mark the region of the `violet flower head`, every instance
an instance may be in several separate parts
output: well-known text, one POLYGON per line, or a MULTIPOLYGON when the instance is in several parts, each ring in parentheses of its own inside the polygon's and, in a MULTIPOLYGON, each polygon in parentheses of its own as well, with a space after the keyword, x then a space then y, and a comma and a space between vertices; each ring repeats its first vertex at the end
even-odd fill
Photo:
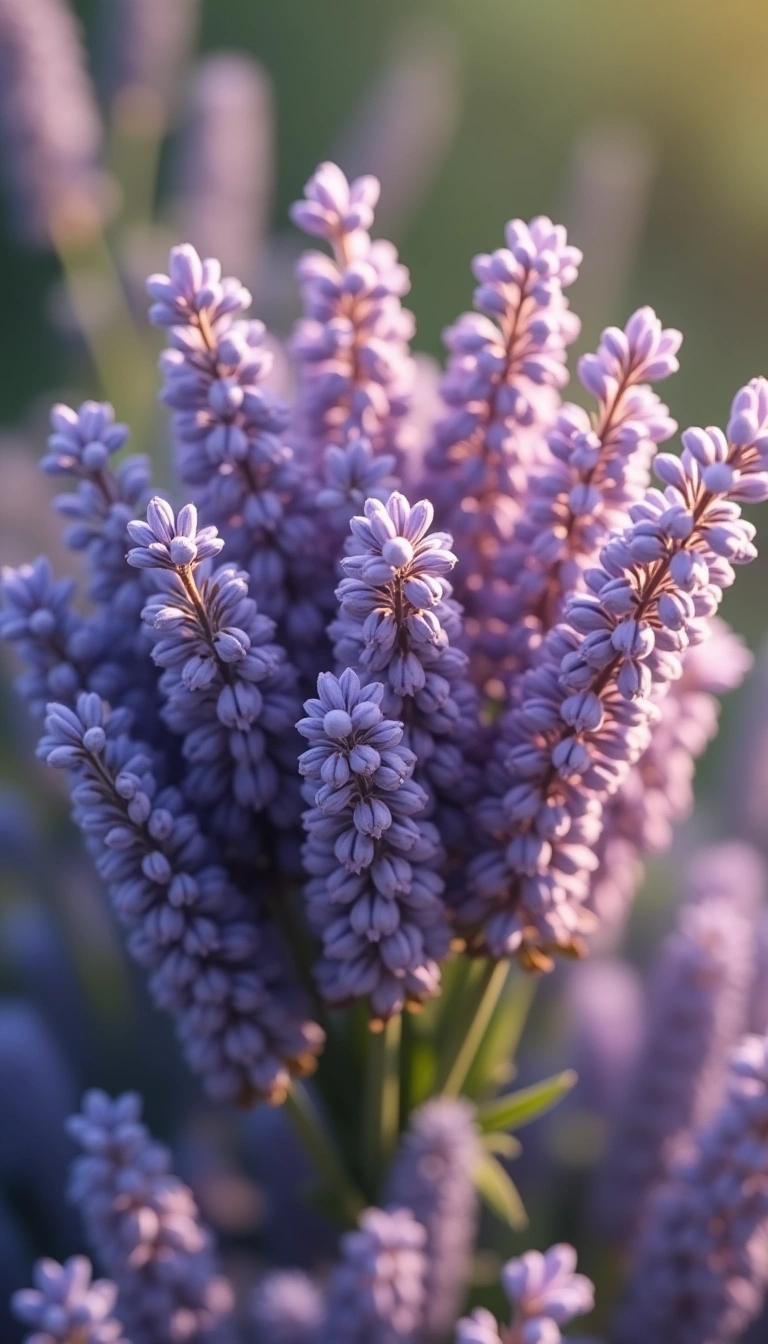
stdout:
POLYGON ((325 451, 323 462, 323 485, 318 497, 318 505, 324 512, 332 528, 342 536, 347 532, 352 518, 361 512, 369 498, 385 502, 391 493, 394 483, 395 457, 390 454, 375 455, 370 440, 360 435, 351 434, 341 446, 331 444, 325 451))
POLYGON ((103 138, 101 122, 86 69, 80 31, 71 8, 64 0, 2 0, 0 7, 0 137, 6 190, 15 227, 21 241, 36 247, 50 247, 50 227, 92 228, 103 217, 106 200, 106 182, 99 164, 103 138))
POLYGON ((738 565, 754 559, 754 526, 741 517, 740 501, 768 498, 768 382, 757 378, 736 395, 726 435, 716 428, 686 430, 682 457, 657 456, 655 470, 667 489, 650 489, 642 502, 630 507, 630 528, 610 539, 600 554, 600 565, 586 572, 587 592, 570 600, 563 623, 547 637, 540 661, 523 676, 518 703, 504 721, 495 767, 488 779, 493 791, 481 807, 480 818, 494 840, 494 848, 478 857, 471 870, 469 896, 458 913, 475 943, 487 945, 496 957, 518 951, 527 963, 547 968, 553 947, 569 947, 595 924, 586 906, 605 799, 616 792, 649 745, 659 710, 654 698, 681 675, 686 648, 702 640, 738 565))
POLYGON ((465 1294, 478 1223, 478 1201, 473 1173, 482 1153, 473 1104, 462 1098, 438 1098, 427 1102, 413 1113, 389 1177, 388 1202, 394 1206, 408 1206, 427 1231, 425 1282, 424 1331, 429 1339, 443 1339, 455 1321, 465 1294))
POLYGON ((590 1280, 576 1271, 576 1252, 569 1244, 557 1244, 543 1253, 531 1251, 506 1263, 502 1269, 501 1282, 513 1310, 510 1325, 501 1332, 491 1313, 479 1308, 471 1317, 458 1322, 456 1344, 496 1344, 501 1334, 506 1344, 558 1344, 563 1339, 560 1327, 591 1311, 594 1304, 594 1289, 590 1280))
POLYGON ((296 755, 292 733, 300 702, 294 689, 295 677, 282 648, 274 642, 274 621, 260 613, 249 593, 247 575, 232 566, 223 566, 198 583, 195 573, 201 564, 217 555, 224 545, 214 526, 199 528, 195 505, 186 505, 176 516, 167 502, 155 497, 148 506, 147 521, 131 521, 127 530, 135 545, 128 553, 128 564, 155 572, 158 591, 148 599, 142 615, 153 636, 152 659, 164 669, 159 686, 165 701, 163 716, 169 728, 183 738, 183 752, 190 767, 184 784, 189 798, 211 811, 210 828, 225 844, 240 843, 252 831, 253 813, 267 812, 274 823, 284 827, 299 822, 300 802, 294 775, 296 755))
POLYGON ((122 1325, 113 1314, 117 1298, 117 1287, 109 1280, 93 1280, 91 1262, 85 1256, 74 1256, 62 1265, 51 1259, 38 1260, 34 1270, 35 1288, 19 1290, 12 1297, 12 1308, 19 1321, 33 1330, 25 1339, 25 1344, 132 1344, 123 1334, 122 1325))
POLYGON ((650 482, 650 468, 657 444, 671 437, 678 426, 648 384, 678 370, 676 354, 682 339, 680 331, 663 329, 652 309, 643 307, 630 318, 624 330, 609 328, 604 331, 596 354, 582 356, 578 368, 583 387, 597 399, 597 412, 591 417, 580 406, 565 404, 546 440, 554 460, 543 465, 528 484, 525 505, 510 542, 499 555, 498 571, 511 585, 510 601, 503 614, 510 628, 510 643, 517 666, 529 663, 547 630, 560 619, 567 596, 583 586, 583 571, 596 561, 599 549, 609 533, 625 526, 629 506, 641 499, 650 482))
POLYGON ((306 717, 296 725, 310 746, 299 758, 299 770, 307 782, 305 795, 314 805, 303 816, 307 836, 302 855, 310 878, 306 892, 309 923, 322 936, 323 951, 316 973, 324 996, 333 1004, 369 996, 373 1014, 384 1019, 402 1010, 406 1000, 420 1001, 439 992, 439 961, 447 954, 450 938, 442 898, 444 882, 436 871, 442 855, 438 835, 431 823, 417 819, 427 802, 423 789, 411 779, 416 757, 403 743, 403 724, 385 717, 380 707, 385 689, 380 683, 362 686, 354 670, 346 669, 338 679, 328 672, 318 678, 318 697, 305 702, 306 717))
POLYGON ((402 424, 409 409, 414 370, 407 345, 414 331, 413 317, 399 302, 410 288, 409 274, 391 243, 369 238, 380 187, 377 179, 367 175, 349 183, 340 168, 328 162, 321 164, 305 186, 305 198, 291 206, 291 218, 301 230, 331 243, 333 257, 311 250, 300 259, 297 270, 304 312, 294 331, 291 347, 299 368, 299 392, 296 431, 307 459, 319 470, 325 448, 330 444, 343 445, 350 433, 362 433, 371 440, 375 452, 396 452, 405 447, 402 424))
POLYGON ((96 1089, 84 1095, 81 1113, 70 1118, 68 1129, 83 1153, 73 1163, 69 1194, 82 1213, 89 1241, 118 1287, 118 1310, 133 1344, 201 1344, 212 1337, 233 1308, 230 1284, 217 1273, 211 1236, 200 1220, 192 1192, 172 1174, 170 1152, 152 1138, 141 1119, 142 1101, 136 1093, 128 1092, 113 1100, 96 1089))
POLYGON ((243 318, 252 297, 237 279, 222 277, 218 261, 202 260, 191 246, 172 248, 168 275, 151 275, 146 286, 154 301, 149 314, 154 325, 169 328, 169 345, 161 359, 164 383, 161 399, 172 408, 179 475, 206 519, 218 527, 233 561, 247 570, 266 613, 278 622, 280 635, 292 649, 310 648, 321 639, 326 619, 317 597, 332 586, 333 561, 324 562, 315 524, 315 490, 306 471, 280 437, 289 417, 286 409, 264 384, 274 358, 266 345, 264 324, 243 318))
POLYGON ((411 505, 402 494, 394 493, 383 503, 375 499, 366 501, 364 516, 352 518, 350 552, 340 563, 344 576, 336 593, 340 603, 340 616, 329 628, 338 665, 354 667, 364 679, 379 675, 385 683, 384 711, 403 720, 405 742, 417 755, 416 778, 437 805, 442 836, 461 834, 455 814, 472 802, 478 782, 465 757, 467 745, 476 736, 478 713, 476 697, 467 677, 467 656, 455 645, 461 634, 461 611, 451 599, 452 588, 446 578, 456 562, 449 534, 429 531, 434 511, 427 499, 411 505))
POLYGON ((339 1344, 418 1344, 424 1305, 425 1245, 427 1233, 408 1208, 387 1210, 369 1208, 361 1216, 358 1229, 344 1235, 341 1244, 341 1259, 329 1282, 325 1337, 339 1344))
POLYGON ((55 579, 49 561, 42 556, 35 561, 17 568, 5 567, 1 575, 2 608, 0 612, 0 639, 13 646, 20 657, 25 670, 16 680, 17 690, 37 718, 43 716, 47 704, 52 698, 69 703, 86 687, 91 665, 86 653, 87 644, 83 637, 84 621, 71 609, 75 583, 69 578, 55 579))
POLYGON ((256 1344, 321 1344, 325 1305, 322 1291, 310 1276, 298 1270, 278 1270, 270 1273, 261 1281, 254 1292, 251 1302, 250 1316, 255 1328, 256 1344))
POLYGON ((440 523, 450 529, 460 551, 473 555, 475 563, 460 580, 458 595, 472 621, 470 633, 485 640, 505 598, 492 585, 499 550, 511 538, 531 470, 541 462, 545 447, 544 437, 556 414, 559 390, 567 382, 566 349, 579 333, 579 321, 569 310, 562 291, 576 280, 582 253, 567 243, 566 231, 542 215, 529 223, 514 219, 506 225, 506 247, 474 258, 473 269, 478 282, 474 313, 466 313, 444 334, 450 358, 442 389, 449 413, 437 427, 435 441, 427 456, 426 485, 436 504, 440 523))
POLYGON ((322 1046, 322 1032, 306 1016, 273 929, 258 918, 252 896, 246 899, 214 861, 194 815, 185 810, 181 794, 174 788, 158 789, 149 750, 129 736, 123 711, 110 715, 97 694, 80 695, 75 710, 51 704, 38 754, 51 765, 71 772, 74 821, 85 833, 99 873, 106 883, 117 915, 127 931, 130 954, 150 973, 150 990, 155 1003, 172 1015, 187 1063, 201 1076, 210 1095, 223 1102, 262 1096, 274 1102, 284 1099, 292 1072, 305 1070, 322 1046))
POLYGON ((768 1142, 765 1135, 768 1110, 768 1039, 749 1035, 732 1055, 727 1095, 717 1114, 696 1134, 690 1150, 681 1156, 651 1204, 634 1259, 626 1300, 613 1336, 617 1344, 647 1344, 648 1340, 674 1339, 682 1344, 708 1344, 715 1340, 728 1344, 737 1339, 762 1308, 768 1273, 766 1242, 768 1233, 768 1142))
MULTIPOLYGON (((728 892, 716 884, 699 900, 682 908, 677 925, 664 944, 652 983, 644 1040, 634 1072, 625 1086, 624 1099, 597 1186, 597 1216, 604 1234, 621 1246, 632 1242, 652 1190, 661 1181, 676 1147, 687 1131, 709 1117, 721 1099, 730 1052, 747 1028, 748 1001, 754 970, 752 921, 741 900, 742 883, 752 878, 749 862, 742 865, 728 846, 728 892)), ((712 854, 713 869, 717 873, 717 851, 712 854)))

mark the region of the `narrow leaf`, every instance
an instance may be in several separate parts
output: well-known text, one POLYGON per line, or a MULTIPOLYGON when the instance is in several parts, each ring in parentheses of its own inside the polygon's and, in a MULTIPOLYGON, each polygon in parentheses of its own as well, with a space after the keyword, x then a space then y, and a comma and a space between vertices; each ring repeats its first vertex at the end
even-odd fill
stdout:
POLYGON ((527 1215, 517 1188, 499 1161, 491 1153, 483 1153, 475 1169, 475 1181, 480 1195, 492 1212, 503 1222, 515 1231, 522 1231, 528 1226, 527 1215))
POLYGON ((515 1129, 534 1120, 556 1105, 565 1094, 571 1090, 577 1080, 577 1074, 572 1070, 566 1070, 561 1073, 485 1104, 478 1110, 478 1120, 482 1131, 515 1129))
POLYGON ((519 1156, 522 1150, 522 1144, 513 1135, 501 1132, 482 1133, 481 1139, 482 1145, 488 1152, 497 1154, 505 1159, 514 1160, 519 1156))

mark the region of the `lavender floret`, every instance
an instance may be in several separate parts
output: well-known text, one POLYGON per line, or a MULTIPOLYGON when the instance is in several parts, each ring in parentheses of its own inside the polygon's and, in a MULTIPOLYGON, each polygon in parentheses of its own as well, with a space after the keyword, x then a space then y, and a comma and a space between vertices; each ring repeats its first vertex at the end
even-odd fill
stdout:
POLYGON ((117 1298, 117 1286, 108 1280, 92 1280, 92 1264, 85 1256, 76 1256, 61 1264, 48 1258, 36 1262, 34 1273, 35 1288, 19 1290, 12 1297, 12 1308, 19 1321, 34 1331, 25 1337, 25 1344, 134 1344, 124 1336, 121 1323, 113 1314, 117 1298))
POLYGON ((341 1244, 341 1260, 329 1283, 325 1337, 337 1344, 418 1344, 424 1305, 425 1246, 426 1231, 407 1208, 382 1211, 370 1207, 361 1216, 358 1230, 345 1234, 341 1244))
POLYGON ((257 1287, 252 1298, 250 1315, 255 1327, 257 1344, 321 1344, 325 1309, 324 1297, 320 1287, 306 1274, 293 1269, 269 1273, 257 1287))
MULTIPOLYGON (((591 1311, 594 1303, 593 1285, 589 1279, 576 1272, 576 1252, 569 1244, 551 1246, 545 1253, 531 1251, 504 1264, 501 1275, 502 1285, 512 1307, 512 1318, 508 1329, 502 1331, 506 1344, 559 1344, 562 1338, 560 1327, 591 1311)), ((478 1308, 472 1316, 458 1322, 455 1344, 496 1344, 502 1333, 490 1312, 478 1308)))

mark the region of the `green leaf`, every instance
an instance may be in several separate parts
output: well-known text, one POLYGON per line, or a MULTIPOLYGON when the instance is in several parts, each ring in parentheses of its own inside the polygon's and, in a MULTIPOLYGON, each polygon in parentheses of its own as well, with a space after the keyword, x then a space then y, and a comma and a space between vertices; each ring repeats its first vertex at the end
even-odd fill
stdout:
POLYGON ((537 981, 534 976, 513 970, 500 1002, 485 1034, 463 1089, 465 1094, 479 1101, 495 1094, 499 1088, 512 1082, 515 1074, 514 1060, 522 1033, 536 992, 537 981))
POLYGON ((565 1094, 572 1089, 577 1080, 577 1074, 572 1070, 566 1070, 557 1075, 487 1103, 480 1107, 478 1113, 478 1122, 484 1132, 499 1130, 515 1129, 534 1120, 556 1105, 565 1094))
POLYGON ((475 1169, 475 1180, 479 1193, 492 1212, 504 1223, 515 1231, 523 1231, 528 1225, 527 1214, 516 1186, 498 1160, 491 1153, 483 1153, 475 1169))
POLYGON ((481 1141, 484 1148, 491 1153, 495 1153, 508 1160, 514 1160, 519 1156, 522 1150, 522 1145, 513 1135, 502 1132, 490 1132, 481 1134, 481 1141))

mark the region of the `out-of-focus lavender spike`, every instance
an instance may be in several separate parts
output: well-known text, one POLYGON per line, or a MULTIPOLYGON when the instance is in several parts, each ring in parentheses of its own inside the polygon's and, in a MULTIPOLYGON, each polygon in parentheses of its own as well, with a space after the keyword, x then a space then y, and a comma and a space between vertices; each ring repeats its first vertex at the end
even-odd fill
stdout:
POLYGON ((749 1035, 733 1053, 727 1094, 719 1111, 696 1135, 689 1149, 681 1156, 653 1200, 633 1259, 630 1283, 612 1338, 619 1344, 647 1344, 651 1340, 679 1341, 683 1344, 733 1344, 761 1309, 768 1279, 768 1141, 766 1137, 766 1114, 768 1110, 768 1038, 749 1035))
POLYGON ((481 1153, 474 1106, 464 1099, 438 1098, 426 1103, 413 1113, 389 1177, 387 1196, 391 1205, 409 1207, 427 1232, 423 1328, 429 1339, 443 1340, 455 1321, 465 1295, 478 1221, 478 1203, 474 1175, 481 1153))
POLYGON ((467 655, 457 647, 462 631, 461 610, 452 599, 452 588, 447 578, 456 562, 449 533, 429 531, 434 511, 426 499, 412 505, 397 491, 383 503, 374 499, 366 501, 364 515, 352 518, 350 552, 341 562, 343 577, 336 593, 340 605, 338 618, 328 627, 339 667, 353 667, 364 681, 381 678, 385 686, 383 709, 388 716, 404 721, 404 743, 416 756, 415 780, 426 789, 444 843, 459 851, 466 836, 468 810, 480 789, 476 772, 466 758, 479 730, 477 697, 467 677, 467 655))
POLYGON ((606 1119, 614 1116, 623 1097, 642 1042, 645 999, 641 977, 628 963, 617 959, 597 958, 575 966, 569 971, 564 988, 565 1030, 570 1043, 568 1058, 577 1072, 578 1082, 572 1097, 577 1105, 606 1119))
POLYGON ((183 738, 183 753, 189 765, 184 786, 191 803, 209 813, 208 828, 227 849, 235 845, 241 858, 250 835, 256 853, 260 837, 254 833, 254 815, 267 814, 274 824, 284 829, 298 824, 301 808, 296 769, 297 742, 293 729, 300 707, 295 674, 281 646, 274 642, 275 622, 260 613, 249 593, 248 575, 232 566, 222 565, 202 580, 196 576, 200 566, 220 552, 224 545, 214 526, 199 528, 196 507, 188 504, 175 515, 169 504, 155 496, 147 507, 147 521, 135 520, 127 524, 132 545, 127 562, 141 571, 152 571, 158 591, 149 598, 141 614, 153 638, 152 657, 163 670, 159 689, 166 700, 162 716, 169 727, 183 738))
POLYGON ((409 408, 414 369, 407 345, 414 331, 413 317, 399 302, 410 288, 410 277, 391 243, 371 240, 370 233, 380 189, 377 179, 367 174, 350 182, 334 163, 322 163, 307 183, 304 198, 291 206, 292 221, 305 232, 328 241, 334 256, 311 250, 302 256, 297 271, 304 312, 294 331, 292 350, 300 372, 296 432, 304 454, 318 473, 326 446, 343 444, 350 433, 362 433, 371 440, 375 452, 396 452, 404 447, 402 427, 409 408))
POLYGON ((102 220, 107 200, 106 179, 99 165, 102 143, 102 127, 86 69, 79 27, 66 0, 0 0, 0 131, 3 171, 13 222, 20 240, 34 246, 49 247, 52 222, 58 232, 68 225, 75 229, 94 227, 102 220))
POLYGON ((475 312, 463 314, 444 334, 450 357, 441 390, 449 412, 439 425, 426 459, 425 487, 434 499, 440 523, 450 529, 459 551, 474 557, 457 589, 469 619, 468 628, 479 653, 497 653, 496 638, 489 644, 504 598, 492 584, 499 550, 510 538, 520 514, 530 472, 541 463, 546 447, 543 437, 552 425, 559 402, 558 390, 567 383, 566 348, 578 336, 579 321, 570 311, 562 291, 576 280, 581 253, 567 242, 565 230, 542 215, 527 225, 519 219, 508 222, 505 232, 506 247, 474 258, 473 271, 479 283, 475 293, 475 312))
POLYGON ((577 1260, 575 1250, 569 1244, 557 1244, 544 1253, 529 1251, 519 1258, 508 1261, 501 1271, 501 1282, 512 1309, 512 1317, 509 1327, 501 1329, 490 1311, 478 1308, 471 1317, 458 1321, 454 1344, 501 1344, 502 1339, 509 1344, 560 1344, 562 1337, 560 1326, 591 1311, 594 1303, 593 1285, 587 1277, 575 1272, 577 1260))
POLYGON ((243 52, 217 52, 205 57, 191 75, 174 182, 173 212, 180 236, 187 238, 203 257, 219 257, 226 273, 246 276, 251 283, 256 281, 269 228, 273 178, 273 124, 272 85, 266 69, 243 52))
POLYGON ((246 899, 215 861, 194 816, 185 810, 181 794, 174 788, 158 789, 148 749, 131 738, 126 729, 127 715, 120 711, 111 716, 97 695, 80 695, 75 711, 52 703, 38 754, 51 765, 71 772, 74 820, 83 831, 121 923, 127 928, 129 952, 150 974, 150 988, 155 1004, 172 1014, 188 1065, 202 1077, 209 1094, 219 1101, 246 1101, 258 1095, 276 1103, 284 1099, 292 1072, 306 1071, 322 1047, 323 1032, 307 1018, 281 946, 258 910, 252 894, 246 899))
POLYGON ((759 651, 753 676, 748 685, 731 747, 726 762, 726 786, 723 790, 723 805, 729 830, 768 854, 768 642, 759 651))
POLYGON ((53 698, 70 704, 87 685, 93 664, 85 620, 72 610, 72 601, 75 585, 72 579, 55 579, 47 558, 41 557, 32 563, 14 569, 7 567, 2 570, 2 592, 3 606, 0 612, 0 639, 13 646, 20 657, 24 670, 16 682, 16 688, 36 717, 43 716, 47 703, 53 698))
POLYGON ((136 1093, 126 1092, 114 1100, 94 1089, 84 1095, 81 1113, 72 1116, 67 1127, 83 1153, 73 1162, 69 1195, 81 1212, 90 1244, 118 1288, 118 1311, 133 1344, 200 1344, 215 1337, 232 1309, 232 1288, 217 1272, 211 1235, 201 1222, 192 1192, 172 1172, 170 1151, 154 1139, 141 1121, 142 1101, 136 1093))
POLYGON ((719 714, 718 695, 738 687, 751 666, 752 656, 743 641, 721 618, 712 619, 707 639, 687 651, 682 674, 659 702, 659 719, 648 748, 603 812, 603 830, 596 849, 599 865, 593 877, 588 903, 600 922, 592 944, 593 949, 614 947, 621 937, 636 892, 644 876, 643 857, 669 849, 677 825, 688 818, 694 805, 693 782, 697 761, 717 733, 719 714))
POLYGON ((550 969, 554 950, 581 951, 581 937, 597 924, 587 906, 590 878, 599 861, 594 849, 601 833, 603 807, 648 748, 659 716, 658 699, 682 673, 686 648, 702 641, 738 566, 755 559, 754 526, 741 516, 741 502, 768 499, 768 381, 755 379, 734 398, 726 434, 714 427, 685 431, 682 456, 658 455, 654 472, 667 488, 649 490, 641 502, 630 507, 630 526, 603 546, 599 565, 586 572, 587 591, 570 599, 563 622, 546 637, 539 662, 524 675, 515 706, 501 723, 488 780, 489 794, 477 813, 490 838, 489 848, 470 863, 467 894, 458 904, 457 917, 475 948, 488 948, 497 958, 515 952, 530 969, 550 969))
POLYGON ((570 234, 579 239, 584 255, 579 291, 579 307, 585 332, 596 328, 606 314, 621 309, 631 279, 644 226, 657 166, 657 149, 648 126, 613 117, 589 123, 578 131, 571 147, 566 171, 561 212, 570 234))
POLYGON ((603 331, 598 351, 579 360, 579 377, 586 391, 597 400, 597 412, 591 417, 578 405, 566 404, 561 409, 547 440, 552 457, 528 482, 525 504, 510 541, 499 553, 497 571, 512 589, 504 610, 515 671, 533 662, 543 637, 561 618, 567 598, 584 587, 583 572, 596 561, 606 537, 627 525, 629 506, 639 501, 649 486, 651 462, 658 443, 670 438, 678 426, 649 384, 670 375, 678 369, 676 354, 683 336, 675 329, 663 329, 652 308, 635 311, 623 330, 613 327, 603 331))
POLYGON ((632 1243, 652 1190, 663 1178, 673 1152, 686 1132, 710 1116, 721 1101, 729 1054, 746 1029, 749 997, 754 970, 753 935, 748 899, 745 887, 763 877, 750 854, 740 854, 729 845, 724 853, 701 854, 694 869, 692 898, 682 909, 677 924, 663 946, 649 996, 649 1011, 642 1050, 629 1084, 598 1183, 596 1201, 598 1220, 605 1235, 622 1246, 632 1243), (710 865, 716 879, 705 895, 702 889, 710 865))
POLYGON ((374 1015, 383 1020, 402 1011, 406 1001, 420 1002, 440 992, 439 962, 448 953, 450 938, 442 897, 444 882, 437 869, 443 856, 436 827, 418 818, 428 799, 423 789, 412 780, 416 755, 402 743, 403 723, 385 717, 380 708, 385 688, 378 681, 363 687, 355 671, 347 668, 338 679, 329 672, 318 677, 318 697, 305 702, 306 717, 296 725, 310 746, 299 758, 299 771, 306 778, 305 797, 313 805, 303 816, 307 838, 301 855, 310 878, 306 891, 309 923, 322 937, 324 951, 316 972, 322 992, 332 1004, 368 997, 374 1015))
POLYGON ((131 118, 151 119, 162 131, 173 108, 182 74, 196 41, 201 0, 105 0, 102 6, 100 44, 100 83, 112 111, 127 121, 131 118))
POLYGON ((350 180, 372 173, 381 183, 382 198, 377 210, 377 223, 387 234, 401 235, 421 208, 453 142, 461 111, 461 54, 456 35, 440 22, 409 19, 396 30, 385 66, 373 82, 338 141, 334 157, 350 180))
POLYGON ((34 1267, 35 1288, 18 1290, 12 1298, 12 1308, 19 1321, 32 1328, 33 1333, 26 1336, 24 1344, 134 1344, 123 1335, 122 1325, 114 1314, 117 1298, 117 1287, 110 1280, 92 1280, 92 1264, 85 1256, 70 1257, 63 1265, 49 1259, 39 1260, 34 1267))
POLYGON ((339 1344, 418 1344, 424 1308, 425 1253, 426 1231, 407 1208, 384 1211, 370 1207, 361 1216, 358 1229, 343 1236, 341 1244, 341 1259, 329 1282, 324 1338, 339 1344))
POLYGON ((252 1296, 250 1313, 255 1329, 255 1344, 320 1344, 325 1313, 324 1295, 316 1282, 308 1275, 297 1270, 273 1271, 267 1275, 256 1288, 252 1296))
POLYGON ((755 970, 749 1002, 748 1015, 749 1030, 763 1035, 768 1029, 768 910, 763 910, 758 913, 756 922, 754 946, 755 970))
POLYGON ((171 250, 168 275, 151 275, 146 285, 153 302, 149 316, 154 325, 169 328, 169 344, 160 360, 165 380, 161 399, 172 408, 179 475, 206 519, 221 530, 230 560, 247 569, 262 610, 278 623, 280 639, 296 658, 322 648, 327 612, 319 604, 333 587, 333 558, 326 557, 316 523, 316 489, 305 468, 281 439, 289 412, 265 384, 273 360, 262 323, 244 318, 252 297, 236 278, 222 276, 218 261, 202 260, 189 244, 171 250))

